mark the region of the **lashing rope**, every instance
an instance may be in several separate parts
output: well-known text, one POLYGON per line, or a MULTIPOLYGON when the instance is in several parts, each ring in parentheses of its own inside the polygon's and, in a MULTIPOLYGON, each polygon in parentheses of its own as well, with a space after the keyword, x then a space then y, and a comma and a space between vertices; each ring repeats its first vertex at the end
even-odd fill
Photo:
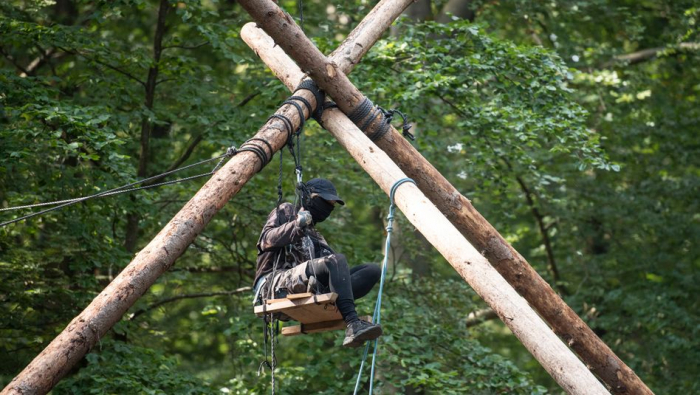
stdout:
MULTIPOLYGON (((295 191, 295 200, 303 194, 301 155, 301 136, 306 120, 302 107, 296 102, 301 102, 306 108, 310 116, 318 120, 322 113, 325 96, 311 79, 307 79, 301 83, 294 93, 302 89, 309 90, 315 96, 317 107, 315 111, 310 102, 302 97, 293 95, 283 102, 283 105, 291 105, 296 109, 300 120, 300 125, 297 130, 293 130, 293 122, 284 114, 273 114, 267 121, 274 119, 281 120, 287 133, 287 140, 286 144, 295 162, 295 170, 297 181, 297 187, 295 191), (293 141, 296 136, 296 143, 293 141)), ((274 395, 276 387, 275 372, 277 364, 275 352, 275 344, 279 329, 279 321, 274 314, 264 315, 264 348, 265 356, 258 369, 258 377, 262 374, 265 368, 269 368, 271 372, 271 393, 274 395), (270 357, 268 361, 267 346, 268 337, 270 341, 270 357)), ((282 186, 283 176, 283 150, 280 155, 277 191, 278 197, 276 209, 278 218, 280 218, 280 208, 283 198, 283 190, 282 186)), ((271 280, 267 297, 269 299, 274 298, 275 279, 282 254, 278 254, 270 276, 271 280)), ((271 158, 266 157, 263 149, 256 145, 250 145, 251 149, 262 161, 264 166, 271 158)), ((310 251, 310 258, 313 259, 313 251, 310 251)), ((272 150, 268 143, 271 154, 272 150)), ((264 305, 267 300, 263 300, 264 305)))
MULTIPOLYGON (((380 279, 380 285, 373 315, 373 323, 380 324, 381 318, 381 306, 383 289, 387 270, 388 259, 391 246, 391 236, 393 229, 393 223, 395 208, 395 193, 399 186, 405 183, 409 182, 415 185, 415 181, 410 178, 403 178, 394 183, 390 191, 390 204, 389 213, 387 217, 387 228, 386 226, 387 235, 385 244, 384 257, 382 265, 382 271, 380 279)), ((368 355, 368 351, 370 346, 370 342, 368 342, 365 347, 353 394, 357 395, 364 365, 368 355)), ((369 393, 372 394, 373 388, 373 383, 377 350, 378 346, 378 337, 374 342, 374 347, 372 357, 372 362, 369 383, 370 384, 369 393)))
POLYGON ((375 106, 366 96, 348 117, 351 121, 359 127, 363 132, 367 133, 370 126, 379 118, 379 127, 367 136, 374 142, 382 138, 391 128, 391 124, 394 114, 398 114, 403 119, 402 130, 403 136, 413 141, 415 140, 415 136, 409 132, 412 126, 408 121, 404 113, 398 110, 386 110, 377 105, 375 106), (361 125, 357 124, 364 119, 364 121, 361 125))

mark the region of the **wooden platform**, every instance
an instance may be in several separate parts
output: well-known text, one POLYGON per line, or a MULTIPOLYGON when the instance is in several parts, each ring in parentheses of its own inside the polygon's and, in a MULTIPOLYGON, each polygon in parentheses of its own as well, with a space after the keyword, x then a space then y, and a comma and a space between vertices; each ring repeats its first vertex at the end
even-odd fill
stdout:
MULTIPOLYGON (((283 327, 281 331, 282 335, 287 336, 294 336, 304 334, 308 334, 334 330, 346 329, 346 322, 342 319, 337 320, 307 324, 287 326, 283 327)), ((372 316, 361 316, 359 318, 368 322, 372 322, 372 316)))
POLYGON ((315 295, 308 293, 302 294, 291 294, 287 298, 270 300, 264 305, 255 306, 254 311, 256 315, 260 316, 271 313, 282 313, 303 324, 310 324, 322 322, 342 320, 341 316, 335 305, 335 301, 338 295, 334 293, 315 295))
MULTIPOLYGON (((282 313, 288 316, 293 320, 298 321, 299 325, 286 326, 282 328, 282 335, 287 336, 315 333, 333 330, 345 329, 346 325, 335 304, 338 295, 334 293, 315 295, 311 293, 302 293, 300 294, 290 294, 285 298, 268 300, 266 304, 253 307, 255 314, 259 316, 272 313, 282 313)), ((371 322, 371 316, 362 317, 360 318, 371 322)))

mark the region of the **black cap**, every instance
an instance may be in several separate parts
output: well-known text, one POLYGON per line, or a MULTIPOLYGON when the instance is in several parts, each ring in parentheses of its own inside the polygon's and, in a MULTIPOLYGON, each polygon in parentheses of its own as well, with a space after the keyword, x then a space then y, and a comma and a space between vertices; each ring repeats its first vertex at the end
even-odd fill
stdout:
POLYGON ((306 183, 309 193, 314 194, 318 194, 322 198, 328 201, 335 201, 342 205, 345 205, 345 202, 339 197, 336 189, 332 183, 328 180, 319 178, 315 178, 310 180, 306 183))

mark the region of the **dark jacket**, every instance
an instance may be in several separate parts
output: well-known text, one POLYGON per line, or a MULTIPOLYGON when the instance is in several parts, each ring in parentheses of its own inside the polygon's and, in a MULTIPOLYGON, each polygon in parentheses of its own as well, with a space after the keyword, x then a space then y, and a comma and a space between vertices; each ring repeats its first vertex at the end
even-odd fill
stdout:
POLYGON ((307 233, 313 249, 313 258, 330 255, 334 253, 322 235, 316 231, 313 226, 308 226, 304 229, 298 226, 296 221, 297 211, 292 204, 287 202, 272 210, 269 215, 260 235, 257 245, 258 252, 256 273, 254 283, 262 276, 272 272, 274 263, 279 261, 277 270, 289 269, 297 264, 310 260, 309 248, 305 246, 303 240, 307 233))

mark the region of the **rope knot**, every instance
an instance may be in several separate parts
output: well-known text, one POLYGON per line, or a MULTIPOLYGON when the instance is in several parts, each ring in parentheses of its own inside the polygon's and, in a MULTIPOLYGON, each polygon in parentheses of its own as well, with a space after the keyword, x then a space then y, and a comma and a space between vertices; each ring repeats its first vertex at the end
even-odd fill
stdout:
POLYGON ((230 158, 236 155, 238 152, 237 148, 234 146, 230 146, 232 147, 227 148, 225 155, 228 158, 230 158))

